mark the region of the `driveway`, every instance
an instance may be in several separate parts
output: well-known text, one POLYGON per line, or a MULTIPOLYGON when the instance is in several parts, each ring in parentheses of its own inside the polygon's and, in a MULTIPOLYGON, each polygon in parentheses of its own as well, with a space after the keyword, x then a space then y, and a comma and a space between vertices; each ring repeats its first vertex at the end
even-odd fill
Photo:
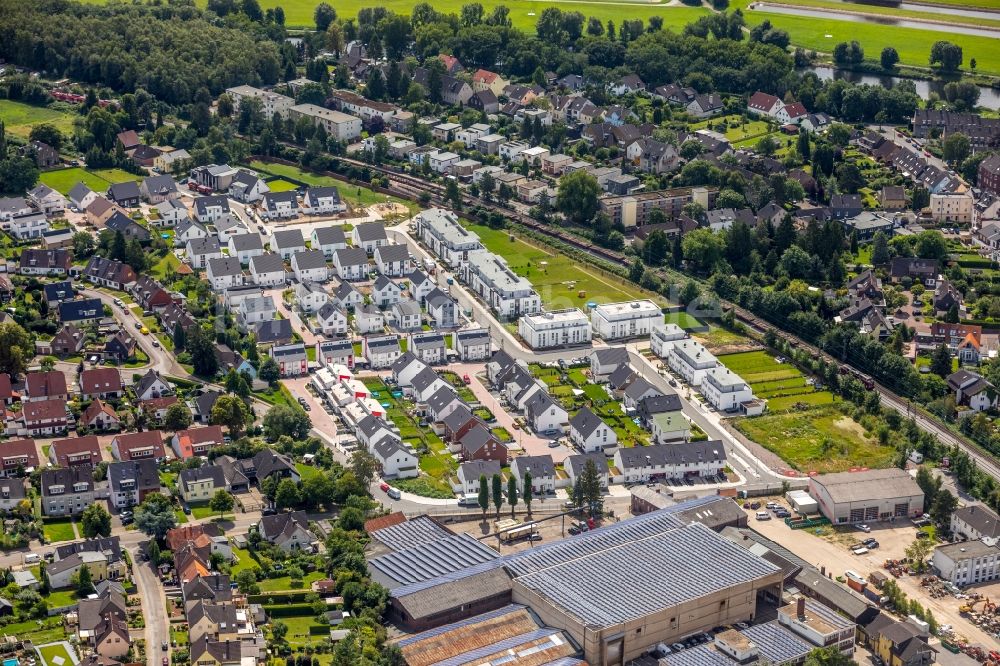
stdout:
POLYGON ((302 319, 298 310, 290 306, 286 308, 284 303, 282 294, 288 288, 284 287, 277 287, 265 290, 265 296, 271 296, 280 314, 284 317, 290 320, 293 330, 302 337, 303 343, 308 346, 314 345, 318 340, 326 339, 321 336, 318 336, 311 331, 302 319))

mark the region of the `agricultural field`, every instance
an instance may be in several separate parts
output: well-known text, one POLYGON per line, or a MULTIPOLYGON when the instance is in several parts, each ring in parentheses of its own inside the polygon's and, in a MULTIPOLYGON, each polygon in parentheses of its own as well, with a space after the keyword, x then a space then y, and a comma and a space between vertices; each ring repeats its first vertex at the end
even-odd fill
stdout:
POLYGON ((62 132, 65 137, 69 138, 73 131, 73 121, 77 116, 71 112, 45 107, 26 104, 16 101, 4 99, 0 101, 0 120, 4 123, 6 131, 15 136, 27 138, 33 126, 48 123, 53 125, 62 132))
POLYGON ((663 306, 667 303, 661 296, 646 291, 613 275, 600 273, 597 269, 590 268, 567 256, 552 250, 543 249, 515 236, 511 239, 509 232, 477 224, 466 224, 468 228, 478 234, 487 249, 505 259, 513 271, 531 281, 541 298, 543 307, 548 310, 573 307, 584 309, 588 302, 604 303, 643 298, 649 298, 663 306))
POLYGON ((761 350, 723 355, 718 358, 726 367, 749 383, 756 397, 768 400, 768 410, 773 412, 782 411, 798 403, 815 404, 827 404, 833 402, 833 396, 827 391, 816 391, 805 375, 794 365, 787 363, 780 363, 766 351, 761 350))
POLYGON ((79 182, 83 182, 88 187, 96 192, 105 192, 111 184, 135 180, 141 180, 139 176, 117 169, 111 169, 91 170, 80 167, 72 167, 42 172, 39 178, 40 182, 65 195, 79 182))
POLYGON ((861 425, 832 405, 768 413, 758 417, 733 419, 732 423, 744 435, 778 455, 791 467, 803 473, 828 473, 846 471, 856 467, 883 468, 892 465, 896 452, 892 446, 880 446, 876 438, 865 431, 861 425))

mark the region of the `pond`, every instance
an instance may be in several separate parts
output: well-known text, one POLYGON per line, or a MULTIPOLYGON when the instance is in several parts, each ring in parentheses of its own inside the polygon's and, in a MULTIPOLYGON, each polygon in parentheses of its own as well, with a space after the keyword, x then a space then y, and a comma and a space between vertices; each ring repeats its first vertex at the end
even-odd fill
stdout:
MULTIPOLYGON (((939 79, 929 80, 909 79, 902 77, 887 75, 879 75, 849 71, 827 66, 813 66, 799 71, 813 71, 822 80, 842 79, 857 84, 866 84, 891 88, 901 81, 910 81, 914 84, 917 94, 923 99, 928 99, 931 91, 943 97, 944 93, 944 86, 950 81, 939 79)), ((980 94, 978 105, 990 109, 1000 109, 1000 90, 979 85, 980 94)))

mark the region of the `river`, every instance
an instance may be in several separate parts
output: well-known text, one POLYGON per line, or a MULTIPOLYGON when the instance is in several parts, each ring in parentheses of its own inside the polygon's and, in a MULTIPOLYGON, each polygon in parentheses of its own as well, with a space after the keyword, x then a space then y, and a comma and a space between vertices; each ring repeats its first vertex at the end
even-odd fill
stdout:
POLYGON ((765 13, 771 13, 820 19, 891 26, 991 38, 995 39, 1000 38, 1000 30, 964 25, 928 22, 888 16, 864 15, 829 11, 821 9, 771 5, 765 2, 753 4, 753 10, 765 13))
MULTIPOLYGON (((944 87, 947 82, 939 79, 929 80, 909 79, 895 76, 870 74, 843 70, 827 66, 814 66, 799 71, 813 71, 821 80, 842 79, 854 83, 861 83, 890 88, 900 81, 911 81, 915 86, 917 94, 923 99, 927 100, 931 92, 937 93, 940 97, 944 97, 944 87)), ((980 94, 978 105, 991 109, 1000 109, 1000 90, 979 85, 980 94)))

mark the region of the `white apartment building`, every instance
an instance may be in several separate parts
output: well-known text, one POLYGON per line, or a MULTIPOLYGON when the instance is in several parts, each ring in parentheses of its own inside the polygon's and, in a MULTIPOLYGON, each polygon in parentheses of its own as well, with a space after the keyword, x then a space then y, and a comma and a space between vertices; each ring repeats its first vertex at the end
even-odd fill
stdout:
POLYGON ((453 212, 438 208, 432 208, 423 211, 415 217, 418 236, 444 263, 453 266, 458 266, 466 261, 470 252, 484 249, 477 234, 467 229, 459 223, 457 215, 453 212))
POLYGON ((538 312, 541 308, 540 298, 529 281, 513 272, 504 259, 486 250, 478 250, 469 253, 468 260, 462 267, 464 278, 474 292, 499 315, 505 317, 514 317, 538 312))
POLYGON ((675 343, 668 353, 666 359, 671 370, 678 374, 686 381, 693 386, 699 386, 702 382, 705 373, 710 369, 718 366, 718 359, 700 343, 691 339, 686 339, 675 343))
POLYGON ((537 349, 590 343, 592 338, 592 329, 588 317, 578 307, 522 316, 518 323, 518 333, 531 349, 537 349))
POLYGON ((238 112, 242 101, 246 99, 259 99, 261 103, 261 109, 265 120, 269 122, 276 112, 283 119, 287 119, 290 109, 296 104, 293 98, 247 85, 242 85, 226 89, 233 102, 234 109, 238 112))
POLYGON ((935 549, 931 559, 932 565, 940 577, 958 586, 963 586, 992 581, 1000 577, 1000 547, 994 539, 976 541, 958 542, 941 546, 935 549))
POLYGON ((316 125, 322 125, 328 136, 334 137, 340 141, 352 140, 360 137, 362 129, 362 123, 361 119, 342 112, 324 108, 313 104, 298 104, 289 109, 291 119, 296 121, 300 118, 309 118, 316 125))
POLYGON ((670 323, 666 323, 661 326, 657 326, 653 328, 650 334, 650 347, 654 354, 661 358, 665 358, 675 342, 686 339, 688 335, 686 331, 676 324, 670 323))
POLYGON ((665 318, 661 308, 649 299, 604 304, 596 306, 591 312, 591 321, 595 334, 606 340, 622 339, 646 336, 650 334, 654 327, 662 326, 665 322, 665 318))
POLYGON ((712 406, 721 411, 736 411, 742 403, 753 400, 752 388, 741 377, 724 366, 720 365, 705 371, 701 384, 701 393, 712 406))

